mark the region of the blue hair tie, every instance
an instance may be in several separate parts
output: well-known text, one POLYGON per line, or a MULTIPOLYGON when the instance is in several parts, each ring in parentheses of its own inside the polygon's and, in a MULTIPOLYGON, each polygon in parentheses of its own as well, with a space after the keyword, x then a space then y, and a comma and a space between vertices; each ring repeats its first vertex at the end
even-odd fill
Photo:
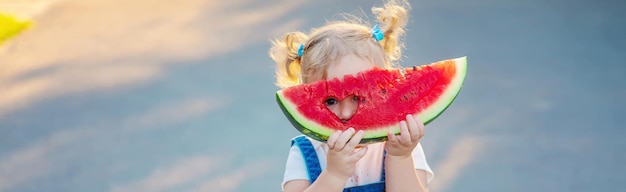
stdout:
POLYGON ((297 55, 298 57, 302 57, 304 52, 304 44, 300 44, 300 45, 298 49, 297 55))
POLYGON ((384 35, 383 33, 378 26, 378 24, 376 24, 376 26, 375 24, 371 30, 372 36, 373 37, 374 37, 377 42, 378 42, 383 39, 384 39, 384 35))

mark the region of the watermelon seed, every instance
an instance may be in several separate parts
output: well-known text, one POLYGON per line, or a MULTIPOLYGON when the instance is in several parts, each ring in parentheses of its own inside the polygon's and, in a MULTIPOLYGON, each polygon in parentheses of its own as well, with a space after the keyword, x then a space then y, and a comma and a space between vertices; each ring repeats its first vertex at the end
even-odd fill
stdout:
POLYGON ((362 98, 361 103, 365 103, 366 99, 364 98, 362 98))
POLYGON ((405 101, 408 101, 408 99, 406 95, 404 95, 403 98, 405 101))
POLYGON ((386 90, 384 89, 382 89, 382 94, 386 94, 386 90))

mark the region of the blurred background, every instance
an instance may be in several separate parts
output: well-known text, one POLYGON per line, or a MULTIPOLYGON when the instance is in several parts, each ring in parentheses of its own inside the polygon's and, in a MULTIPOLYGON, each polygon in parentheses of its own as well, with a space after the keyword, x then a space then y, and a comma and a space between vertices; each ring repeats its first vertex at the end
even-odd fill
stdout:
MULTIPOLYGON (((354 14, 374 23, 370 7, 383 5, 381 0, 271 0, 191 0, 165 1, 135 0, 0 0, 0 12, 32 20, 33 26, 0 46, 0 191, 212 191, 216 192, 245 191, 279 191, 290 139, 299 134, 288 122, 275 103, 274 64, 268 55, 269 41, 293 30, 308 31, 330 20, 341 19, 340 13, 354 14)), ((413 0, 402 66, 418 65, 468 55, 469 68, 463 90, 448 110, 428 127, 422 144, 435 177, 429 186, 432 192, 485 191, 622 191, 626 189, 626 33, 626 2, 619 0, 530 0, 508 1, 486 0, 413 0)))

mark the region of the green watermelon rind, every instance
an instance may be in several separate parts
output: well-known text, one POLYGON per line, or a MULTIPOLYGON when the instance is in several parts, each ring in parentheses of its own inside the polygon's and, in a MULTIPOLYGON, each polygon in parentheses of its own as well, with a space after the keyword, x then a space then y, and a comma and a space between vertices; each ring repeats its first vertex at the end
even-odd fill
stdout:
POLYGON ((462 57, 453 59, 455 64, 456 74, 452 79, 448 89, 441 95, 439 100, 435 101, 430 107, 426 109, 420 114, 416 114, 421 121, 426 125, 441 115, 453 102, 459 94, 464 82, 466 76, 467 68, 467 57, 462 57))
MULTIPOLYGON (((453 59, 455 64, 455 77, 453 77, 449 86, 440 97, 440 99, 436 101, 429 107, 423 110, 422 113, 415 114, 423 123, 425 125, 431 122, 442 114, 453 102, 459 94, 465 79, 467 70, 467 57, 461 57, 459 58, 453 59)), ((328 138, 335 130, 326 127, 301 116, 297 116, 293 114, 299 114, 296 105, 289 105, 288 100, 283 97, 282 90, 276 91, 276 99, 282 111, 293 126, 304 135, 321 142, 326 142, 328 138)), ((373 130, 366 131, 364 136, 360 143, 365 144, 379 142, 388 140, 387 136, 387 132, 390 128, 396 135, 400 133, 400 126, 398 124, 380 128, 373 130)))
POLYGON ((281 90, 276 93, 276 99, 282 111, 287 117, 287 118, 294 127, 303 134, 308 136, 315 140, 322 141, 326 141, 330 135, 334 130, 327 128, 305 118, 299 118, 291 114, 298 114, 297 109, 295 105, 287 105, 283 104, 289 102, 283 98, 282 94, 283 90, 281 90), (318 130, 316 132, 310 130, 318 130))

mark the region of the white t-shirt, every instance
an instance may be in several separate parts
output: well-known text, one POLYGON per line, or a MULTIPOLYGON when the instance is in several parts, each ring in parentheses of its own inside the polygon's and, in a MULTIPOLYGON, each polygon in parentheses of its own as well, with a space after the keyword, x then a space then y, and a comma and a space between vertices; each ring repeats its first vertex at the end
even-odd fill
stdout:
MULTIPOLYGON (((379 182, 381 179, 383 159, 384 143, 382 142, 368 145, 368 150, 365 156, 360 160, 357 163, 354 175, 347 181, 345 188, 379 182)), ((283 189, 286 182, 293 180, 309 180, 307 169, 303 156, 298 146, 294 143, 291 148, 287 160, 282 185, 283 189)), ((413 152, 414 165, 415 169, 423 170, 429 173, 426 181, 430 182, 433 176, 433 172, 427 163, 421 144, 418 143, 413 152)), ((322 170, 324 170, 326 166, 326 154, 328 151, 328 146, 324 143, 318 141, 307 137, 312 144, 315 150, 322 170)))

